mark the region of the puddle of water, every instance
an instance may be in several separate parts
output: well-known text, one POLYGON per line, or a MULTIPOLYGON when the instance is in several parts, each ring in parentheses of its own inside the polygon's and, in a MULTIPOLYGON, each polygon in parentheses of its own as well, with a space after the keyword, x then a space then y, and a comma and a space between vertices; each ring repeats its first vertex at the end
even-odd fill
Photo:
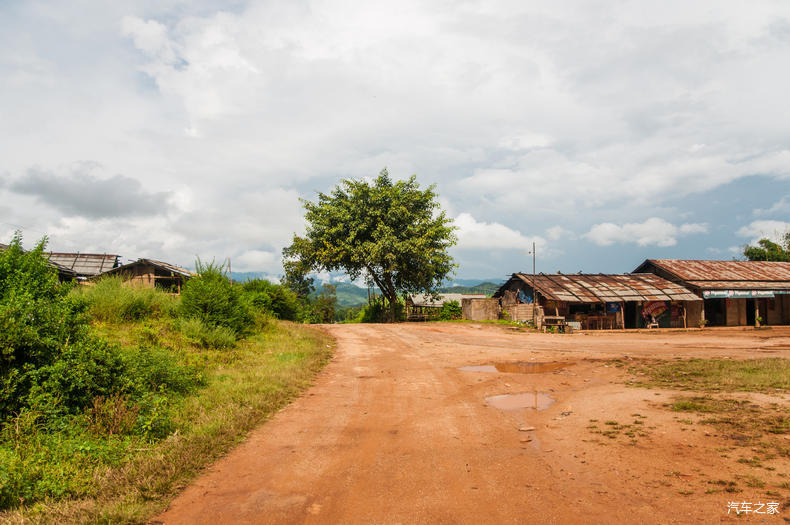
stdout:
POLYGON ((481 365, 477 366, 471 366, 459 367, 458 369, 463 371, 476 372, 488 372, 495 373, 499 370, 493 365, 481 365))
POLYGON ((556 401, 547 394, 542 392, 529 392, 517 394, 506 394, 487 397, 486 400, 489 405, 502 410, 520 410, 524 409, 539 410, 544 410, 550 407, 556 401))
POLYGON ((523 374, 544 373, 564 368, 573 364, 572 363, 558 362, 516 362, 514 363, 499 363, 491 365, 484 365, 460 367, 459 370, 472 372, 507 373, 519 373, 523 374))

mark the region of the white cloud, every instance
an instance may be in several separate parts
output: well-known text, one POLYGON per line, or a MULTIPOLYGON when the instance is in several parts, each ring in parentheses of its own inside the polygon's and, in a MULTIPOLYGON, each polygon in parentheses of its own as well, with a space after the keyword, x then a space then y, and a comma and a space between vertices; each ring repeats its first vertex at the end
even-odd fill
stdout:
MULTIPOLYGON (((19 180, 32 166, 54 174, 78 161, 94 161, 105 167, 107 176, 137 180, 145 193, 169 195, 168 208, 156 217, 106 218, 93 222, 63 217, 33 197, 0 187, 0 215, 24 226, 30 239, 49 232, 55 245, 189 261, 197 254, 239 257, 258 252, 275 254, 303 224, 298 198, 329 190, 341 177, 374 176, 386 164, 395 178, 417 173, 422 184, 436 183, 449 215, 468 218, 466 267, 487 276, 510 271, 487 251, 489 238, 497 249, 549 239, 557 255, 573 234, 556 228, 557 223, 604 243, 672 245, 680 236, 706 231, 685 214, 713 190, 747 175, 765 175, 781 182, 790 178, 787 126, 783 119, 765 117, 790 113, 790 70, 775 65, 788 62, 790 4, 756 0, 747 7, 733 1, 694 4, 678 2, 648 4, 491 1, 436 3, 407 0, 387 5, 310 0, 299 2, 196 1, 190 2, 94 2, 89 9, 70 3, 23 2, 0 18, 0 98, 5 102, 0 127, 4 180, 19 180), (638 222, 650 216, 671 217, 679 224, 638 222)), ((755 218, 782 218, 788 208, 784 201, 771 206, 785 191, 756 204, 755 218)), ((735 231, 730 212, 723 206, 704 220, 735 231)), ((280 273, 279 261, 258 255, 258 260, 269 273, 280 273)), ((738 241, 719 238, 709 241, 725 247, 738 241)))
POLYGON ((518 231, 498 223, 479 222, 471 215, 467 213, 461 213, 455 220, 455 224, 458 228, 457 232, 459 249, 470 250, 515 250, 524 251, 531 250, 534 241, 537 249, 545 249, 545 239, 539 236, 528 237, 518 231))
POLYGON ((749 242, 754 243, 763 238, 767 238, 778 242, 783 234, 790 231, 790 222, 774 220, 758 220, 740 228, 735 234, 741 237, 746 237, 750 238, 749 242))
POLYGON ((573 232, 561 226, 557 225, 549 228, 546 231, 546 237, 550 240, 554 241, 562 239, 570 240, 574 240, 577 236, 573 232))
POLYGON ((790 196, 784 196, 769 207, 765 208, 759 208, 752 211, 755 216, 761 216, 779 214, 787 214, 790 210, 790 196))
POLYGON ((232 268, 241 271, 256 271, 265 268, 272 268, 279 260, 279 254, 268 251, 258 250, 249 250, 236 257, 231 259, 232 268))
POLYGON ((706 224, 689 223, 676 226, 661 218, 653 217, 641 223, 628 223, 621 225, 610 223, 595 224, 584 237, 601 246, 608 246, 618 243, 635 243, 641 246, 655 245, 661 247, 674 246, 677 242, 677 237, 692 234, 705 233, 708 229, 706 224))

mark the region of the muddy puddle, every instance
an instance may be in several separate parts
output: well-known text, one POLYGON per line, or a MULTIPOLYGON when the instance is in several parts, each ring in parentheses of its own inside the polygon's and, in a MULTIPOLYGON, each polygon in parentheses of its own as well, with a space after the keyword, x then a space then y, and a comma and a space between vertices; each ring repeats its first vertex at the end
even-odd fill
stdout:
POLYGON ((542 392, 528 392, 517 394, 507 394, 491 396, 486 398, 487 403, 491 406, 501 410, 521 410, 525 409, 536 410, 544 410, 550 407, 556 401, 547 394, 542 392))
POLYGON ((516 362, 514 363, 497 363, 489 365, 467 366, 458 368, 459 370, 473 372, 506 373, 514 373, 527 374, 544 373, 566 368, 574 363, 558 362, 516 362))

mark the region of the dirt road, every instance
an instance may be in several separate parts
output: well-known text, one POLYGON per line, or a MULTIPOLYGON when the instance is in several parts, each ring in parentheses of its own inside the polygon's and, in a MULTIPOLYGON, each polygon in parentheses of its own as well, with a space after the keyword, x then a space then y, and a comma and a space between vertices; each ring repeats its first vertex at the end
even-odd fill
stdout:
MULTIPOLYGON (((336 355, 309 390, 188 487, 155 522, 171 524, 284 523, 710 523, 741 521, 728 514, 728 502, 786 501, 790 492, 771 498, 761 489, 742 485, 741 493, 705 492, 713 480, 734 478, 743 466, 721 455, 723 440, 704 433, 703 427, 686 428, 661 404, 678 393, 625 387, 626 372, 606 360, 611 358, 697 356, 790 357, 790 329, 761 332, 732 330, 661 334, 525 334, 494 325, 445 324, 339 325, 325 327, 338 341, 336 355), (645 435, 629 442, 619 439, 604 443, 589 431, 590 421, 625 421, 643 419, 645 435), (573 364, 557 370, 531 374, 467 371, 458 367, 518 361, 531 362, 561 361, 573 364), (492 406, 499 394, 544 393, 552 404, 544 410, 502 410, 492 406)), ((749 516, 749 522, 784 522, 790 508, 775 516, 749 516)), ((790 474, 784 463, 770 475, 790 474)), ((771 402, 788 403, 787 396, 771 396, 771 402)))

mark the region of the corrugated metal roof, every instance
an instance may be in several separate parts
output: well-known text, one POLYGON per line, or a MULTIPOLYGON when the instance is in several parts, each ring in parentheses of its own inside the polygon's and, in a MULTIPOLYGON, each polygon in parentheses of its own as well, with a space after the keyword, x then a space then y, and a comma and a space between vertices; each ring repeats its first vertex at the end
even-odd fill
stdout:
MULTIPOLYGON (((534 275, 535 287, 540 294, 549 299, 573 303, 625 302, 638 301, 697 301, 701 299, 681 285, 666 280, 653 274, 542 274, 534 275)), ((511 279, 518 278, 531 287, 533 282, 532 274, 514 274, 511 279)), ((507 282, 500 290, 501 292, 508 286, 507 282)), ((498 291, 496 295, 501 295, 498 291)))
POLYGON ((435 297, 428 294, 416 294, 409 297, 414 306, 418 306, 441 307, 446 302, 456 301, 460 304, 463 298, 486 298, 486 294, 468 294, 449 293, 445 294, 439 294, 435 297))
POLYGON ((689 286, 705 290, 723 289, 738 290, 790 290, 790 281, 684 281, 689 286))
POLYGON ((75 271, 78 276, 91 277, 113 268, 119 266, 119 255, 111 254, 89 254, 77 253, 49 252, 47 255, 49 261, 69 269, 75 271))
POLYGON ((719 282, 724 281, 739 282, 746 287, 752 286, 745 283, 763 282, 785 283, 790 282, 790 262, 752 261, 687 260, 656 259, 647 259, 636 271, 649 263, 665 270, 690 284, 697 282, 719 282))
POLYGON ((194 273, 186 269, 161 261, 142 258, 122 266, 119 266, 110 270, 103 272, 104 275, 112 273, 117 273, 136 265, 141 264, 149 264, 158 268, 178 274, 187 277, 191 277, 195 275, 194 273))

